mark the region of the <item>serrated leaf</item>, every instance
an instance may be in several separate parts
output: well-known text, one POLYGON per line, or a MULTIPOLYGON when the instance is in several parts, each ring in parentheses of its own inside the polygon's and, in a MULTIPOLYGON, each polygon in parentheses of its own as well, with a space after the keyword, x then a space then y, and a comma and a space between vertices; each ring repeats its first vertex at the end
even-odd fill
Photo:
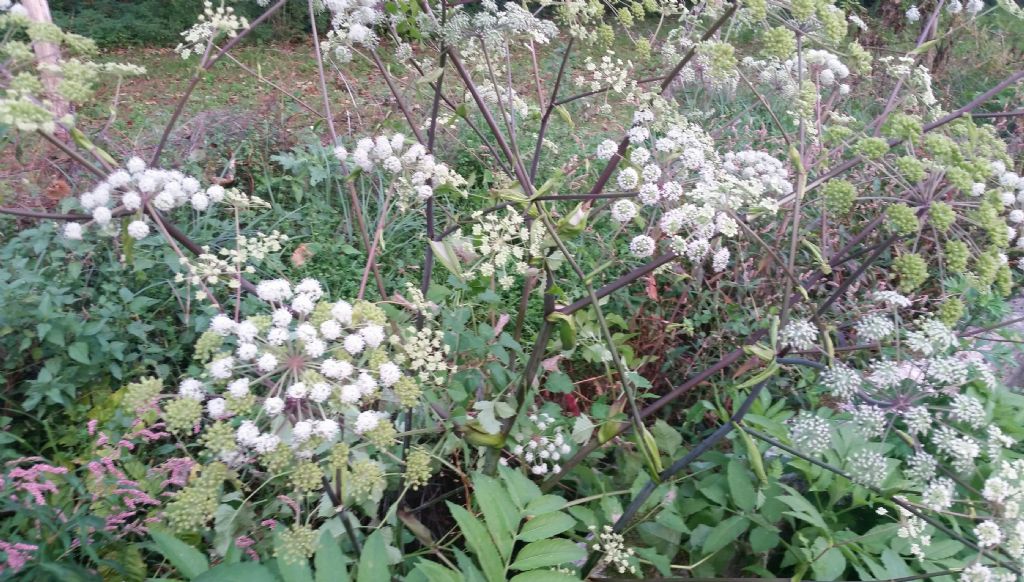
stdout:
POLYGON ((439 241, 428 241, 433 251, 435 258, 453 274, 459 281, 464 281, 464 278, 461 267, 461 263, 453 247, 449 242, 439 241))
POLYGON ((846 569, 846 559, 842 552, 839 548, 833 547, 828 549, 824 552, 812 562, 811 567, 815 578, 821 580, 836 580, 841 576, 846 569))
POLYGON ((564 573, 553 570, 534 570, 536 571, 524 572, 519 574, 511 578, 510 582, 580 582, 580 578, 574 575, 564 573))
POLYGON ((476 418, 484 432, 491 435, 498 435, 501 431, 501 424, 496 417, 495 410, 495 403, 491 401, 478 401, 473 404, 473 409, 478 411, 476 418))
POLYGON ((435 562, 424 559, 420 559, 417 564, 416 569, 423 574, 426 579, 431 582, 464 582, 465 578, 461 573, 454 571, 435 562))
POLYGON ((542 496, 540 488, 520 471, 506 467, 500 467, 500 474, 513 501, 520 510, 525 507, 532 501, 542 496))
POLYGON ((377 530, 368 536, 363 545, 363 550, 360 556, 357 573, 357 582, 377 582, 390 579, 387 548, 382 530, 377 530))
POLYGON ((91 364, 89 357, 89 347, 87 343, 81 341, 77 341, 68 346, 68 356, 75 361, 87 365, 91 364))
POLYGON ((780 541, 780 537, 777 531, 764 527, 756 527, 751 530, 749 537, 752 551, 756 553, 763 553, 775 548, 780 541))
POLYGON ((588 442, 591 438, 594 432, 595 426, 588 416, 584 415, 580 415, 574 422, 571 439, 578 445, 582 445, 588 442))
POLYGON ((538 516, 543 514, 561 510, 566 507, 566 502, 564 498, 555 495, 547 494, 533 500, 528 504, 524 510, 524 514, 528 516, 538 516))
POLYGON ((183 576, 192 579, 209 570, 209 563, 206 557, 200 551, 169 533, 158 529, 150 529, 150 535, 161 553, 183 576))
POLYGON ((567 374, 560 372, 552 372, 547 375, 544 388, 551 392, 558 393, 572 393, 575 389, 574 385, 571 379, 567 374))
POLYGON ((503 564, 493 543, 483 524, 463 507, 447 502, 449 510, 456 521, 469 547, 476 556, 489 582, 505 582, 503 564))
POLYGON ((500 554, 506 563, 510 556, 514 542, 514 536, 519 524, 519 516, 504 489, 497 480, 482 474, 477 474, 473 480, 477 505, 479 506, 484 516, 484 522, 500 554))
POLYGON ((711 554, 729 545, 745 532, 750 523, 748 519, 742 516, 733 516, 716 525, 707 536, 704 541, 702 548, 705 554, 711 554))
POLYGON ((823 518, 816 508, 803 497, 796 495, 782 495, 775 498, 784 503, 794 511, 784 512, 784 514, 800 519, 825 531, 829 529, 823 518))
POLYGON ((230 564, 221 564, 209 570, 198 577, 194 578, 191 582, 280 582, 267 567, 261 564, 252 562, 242 562, 230 564))
POLYGON ((322 529, 317 551, 314 557, 315 575, 316 582, 349 582, 348 565, 351 560, 342 552, 336 539, 327 531, 322 529))
POLYGON ((739 508, 745 512, 751 511, 756 505, 756 493, 752 485, 745 468, 738 459, 734 458, 729 461, 727 468, 727 479, 731 496, 734 504, 739 508))
POLYGON ((510 569, 521 571, 559 565, 580 560, 586 557, 586 550, 572 541, 565 539, 548 539, 528 544, 519 551, 516 557, 516 561, 511 564, 510 569))
POLYGON ((537 516, 526 522, 520 530, 517 538, 522 541, 528 542, 532 542, 547 538, 551 538, 560 534, 574 527, 577 521, 567 514, 560 512, 552 512, 537 516))

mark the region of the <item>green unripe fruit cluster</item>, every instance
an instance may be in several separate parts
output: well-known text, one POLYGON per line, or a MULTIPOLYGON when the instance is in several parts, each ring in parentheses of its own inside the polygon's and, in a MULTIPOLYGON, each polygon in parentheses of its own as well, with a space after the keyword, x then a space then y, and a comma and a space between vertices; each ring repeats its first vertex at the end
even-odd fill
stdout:
POLYGON ((743 0, 743 5, 747 10, 753 20, 761 21, 767 18, 767 4, 766 0, 743 0))
POLYGON ((929 209, 929 216, 932 226, 940 232, 947 232, 954 223, 956 219, 956 215, 951 205, 944 202, 934 202, 929 209))
POLYGON ((900 173, 909 183, 914 184, 921 182, 927 175, 924 165, 920 160, 910 156, 903 156, 895 160, 895 164, 897 169, 900 173))
POLYGON ((946 267, 950 272, 957 273, 963 273, 966 271, 969 258, 969 247, 965 242, 958 240, 950 240, 946 242, 944 250, 945 251, 946 267))
POLYGON ((189 398, 177 398, 168 402, 164 408, 164 417, 167 423, 168 428, 173 432, 180 434, 184 434, 191 433, 195 425, 199 423, 202 417, 202 404, 197 400, 189 398))
POLYGON ((959 322, 963 315, 965 306, 962 300, 956 297, 950 297, 941 304, 937 312, 937 318, 948 327, 952 328, 959 322))
POLYGON ((892 264, 893 271, 899 276, 900 280, 899 288, 901 292, 907 293, 916 289, 922 285, 928 278, 927 264, 921 256, 916 254, 905 254, 895 259, 892 264))
POLYGON ((893 231, 902 235, 908 235, 917 232, 920 226, 918 218, 914 210, 905 204, 896 204, 886 208, 886 214, 893 231))
POLYGON ((819 6, 818 13, 818 17, 822 25, 823 31, 826 38, 829 42, 835 45, 839 43, 845 38, 847 30, 846 14, 840 9, 831 4, 823 3, 819 6))
POLYGON ((318 464, 308 461, 301 461, 292 472, 290 476, 290 484, 297 490, 301 492, 308 492, 315 491, 321 488, 323 484, 322 480, 323 473, 318 464))
POLYGON ((923 132, 922 127, 922 121, 920 116, 914 116, 901 113, 895 113, 889 119, 885 125, 884 130, 886 135, 890 137, 906 140, 916 144, 923 132))
POLYGON ((854 147, 856 153, 869 159, 876 159, 881 157, 888 152, 889 148, 887 141, 883 138, 873 137, 866 137, 859 140, 854 147))
POLYGON ((806 22, 815 14, 816 8, 816 4, 815 0, 792 0, 791 5, 791 13, 794 19, 800 22, 806 22))
POLYGON ((823 188, 823 194, 825 201, 826 209, 831 213, 838 216, 847 215, 852 208, 857 198, 857 194, 855 186, 846 180, 834 179, 826 183, 823 188))
POLYGON ((780 26, 770 28, 764 32, 762 54, 767 57, 773 57, 783 61, 789 58, 796 51, 796 38, 794 33, 786 27, 780 26))

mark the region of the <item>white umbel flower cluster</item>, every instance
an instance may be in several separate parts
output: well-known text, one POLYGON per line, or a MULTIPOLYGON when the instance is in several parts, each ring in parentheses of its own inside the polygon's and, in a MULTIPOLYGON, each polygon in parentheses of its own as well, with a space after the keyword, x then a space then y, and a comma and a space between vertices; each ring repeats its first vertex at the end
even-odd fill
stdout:
POLYGON ((392 134, 360 139, 357 143, 355 150, 350 154, 342 147, 335 148, 335 154, 342 163, 352 162, 366 173, 379 171, 398 184, 399 203, 402 208, 433 198, 436 188, 445 187, 457 190, 466 185, 465 179, 428 153, 426 148, 417 142, 409 143, 403 134, 392 134))
MULTIPOLYGON (((512 436, 516 443, 511 450, 512 455, 520 461, 533 475, 542 476, 551 473, 557 474, 561 472, 561 460, 569 455, 573 451, 570 443, 563 433, 561 427, 554 424, 554 418, 546 413, 530 414, 529 419, 535 426, 536 432, 532 434, 517 433, 512 436)), ((502 464, 507 465, 510 459, 503 457, 502 464)))
MULTIPOLYGON (((654 97, 652 105, 635 110, 632 125, 627 134, 629 147, 620 163, 615 179, 617 187, 625 194, 636 194, 636 201, 618 200, 611 207, 611 218, 622 225, 632 223, 639 213, 637 205, 653 209, 663 240, 672 251, 696 264, 711 259, 713 271, 719 272, 727 266, 730 254, 727 247, 711 244, 714 237, 732 238, 738 236, 740 228, 733 216, 754 209, 765 210, 773 214, 778 208, 778 199, 792 192, 788 171, 782 162, 765 153, 755 151, 729 152, 723 157, 719 156, 709 135, 698 126, 667 112, 667 107, 654 97)), ((656 249, 649 243, 658 243, 646 232, 632 239, 630 252, 640 258, 651 256, 656 249)), ((598 159, 611 160, 618 150, 619 144, 609 139, 598 144, 595 154, 598 159)))
POLYGON ((193 55, 201 56, 207 52, 207 47, 217 40, 222 34, 230 38, 235 36, 250 25, 245 17, 240 17, 234 13, 234 8, 223 4, 215 8, 211 0, 205 0, 203 11, 198 17, 196 24, 186 31, 182 32, 183 41, 174 49, 184 60, 193 55))
POLYGON ((281 279, 261 281, 257 286, 257 296, 269 304, 271 314, 237 321, 224 314, 213 317, 203 343, 215 339, 216 350, 202 377, 184 379, 179 389, 180 397, 203 401, 211 420, 237 418, 240 422, 235 435, 240 452, 267 453, 280 443, 293 447, 297 454, 310 454, 314 447, 337 439, 346 425, 359 438, 389 421, 388 403, 409 400, 409 391, 420 392, 416 382, 399 364, 410 359, 400 341, 386 342, 386 314, 368 301, 326 303, 322 286, 315 279, 306 279, 295 285, 281 279))
POLYGON ((324 3, 332 15, 331 23, 332 27, 321 44, 321 49, 325 56, 332 57, 344 64, 352 60, 354 47, 375 48, 379 42, 379 37, 373 28, 384 20, 385 16, 380 3, 375 0, 325 0, 324 3))
POLYGON ((128 225, 127 232, 133 239, 140 240, 150 235, 152 230, 143 211, 144 205, 151 204, 157 211, 168 212, 182 206, 190 206, 197 211, 205 211, 213 204, 224 200, 227 192, 223 187, 216 185, 203 189, 197 179, 179 171, 150 168, 140 158, 134 157, 127 162, 125 169, 115 170, 90 190, 80 195, 78 201, 81 208, 92 216, 92 220, 84 223, 65 223, 63 234, 67 239, 80 240, 88 228, 94 226, 103 234, 113 236, 118 232, 120 223, 113 220, 120 216, 133 216, 134 220, 128 225))

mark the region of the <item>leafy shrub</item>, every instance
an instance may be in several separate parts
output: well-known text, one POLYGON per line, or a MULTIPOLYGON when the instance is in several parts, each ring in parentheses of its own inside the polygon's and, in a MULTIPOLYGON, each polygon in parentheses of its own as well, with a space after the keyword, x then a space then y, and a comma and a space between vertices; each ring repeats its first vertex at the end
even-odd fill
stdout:
MULTIPOLYGON (((1022 397, 999 383, 997 368, 1013 355, 999 337, 1024 258, 1024 177, 1007 128, 968 115, 1024 78, 1015 71, 979 98, 951 99, 917 58, 937 58, 926 36, 877 57, 848 33, 869 27, 830 1, 664 3, 568 3, 551 10, 487 2, 474 7, 328 1, 318 18, 331 21, 317 56, 325 136, 266 157, 276 165, 248 183, 166 168, 163 140, 149 156, 116 161, 79 131, 71 148, 50 132, 75 120, 47 118, 45 74, 60 71, 62 96, 87 101, 103 67, 69 59, 41 72, 32 68, 26 44, 7 40, 11 81, 0 103, 0 121, 97 160, 75 159, 98 178, 65 204, 60 240, 50 226, 23 231, 8 244, 3 301, 16 307, 4 329, 12 350, 33 359, 17 410, 71 401, 101 365, 103 401, 89 403, 86 429, 64 435, 78 454, 68 460, 53 441, 30 443, 22 421, 8 416, 9 441, 62 460, 13 459, 2 482, 9 510, 47 518, 48 505, 73 506, 87 533, 50 530, 50 547, 35 543, 30 520, 3 523, 5 567, 35 575, 66 556, 89 574, 302 580, 335 576, 367 580, 579 580, 608 575, 808 577, 1016 579, 1024 553, 1022 397), (365 57, 389 94, 375 122, 345 132, 330 112, 329 76, 365 57), (117 350, 136 323, 168 349, 117 350), (79 324, 51 304, 109 318, 104 325, 79 324), (90 553, 87 527, 118 530, 90 553), (153 285, 173 275, 173 301, 153 285), (82 266, 57 272, 73 249, 82 266), (635 50, 637 64, 609 48, 635 50), (649 79, 646 66, 669 72, 649 79)), ((187 32, 179 56, 199 59, 195 80, 223 57, 215 48, 252 30, 236 12, 212 4, 187 32)), ((13 8, 0 25, 90 56, 89 43, 52 28, 33 26, 13 8)), ((975 0, 928 9, 950 34, 967 29, 986 5, 975 0)))

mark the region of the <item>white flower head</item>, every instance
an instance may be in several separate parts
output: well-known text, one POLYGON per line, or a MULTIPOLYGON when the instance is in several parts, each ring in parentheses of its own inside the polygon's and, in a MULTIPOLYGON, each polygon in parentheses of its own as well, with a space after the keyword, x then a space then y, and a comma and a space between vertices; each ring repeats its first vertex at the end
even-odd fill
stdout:
POLYGON ((143 220, 135 220, 128 225, 127 230, 128 234, 134 239, 139 240, 146 238, 150 233, 150 226, 143 220))
POLYGON ((264 400, 263 407, 267 414, 272 417, 278 415, 284 410, 285 404, 284 400, 278 397, 271 397, 264 400))

